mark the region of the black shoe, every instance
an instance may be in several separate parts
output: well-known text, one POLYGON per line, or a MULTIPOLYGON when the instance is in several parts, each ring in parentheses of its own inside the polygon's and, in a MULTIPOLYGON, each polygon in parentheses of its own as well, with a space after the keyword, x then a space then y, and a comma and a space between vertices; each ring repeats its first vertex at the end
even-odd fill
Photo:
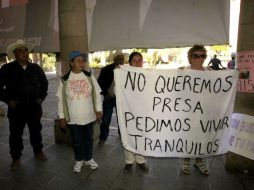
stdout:
POLYGON ((105 140, 100 139, 98 144, 100 145, 104 145, 105 144, 105 140))
POLYGON ((131 173, 132 172, 132 168, 133 164, 126 164, 124 168, 124 173, 131 173))
POLYGON ((39 160, 40 161, 47 161, 47 158, 45 154, 41 151, 42 152, 35 153, 34 155, 35 159, 39 160))
POLYGON ((11 170, 14 171, 18 169, 21 165, 20 160, 18 159, 17 159, 13 160, 13 162, 11 164, 11 170))
POLYGON ((141 163, 143 164, 137 164, 137 165, 139 168, 140 169, 145 173, 148 173, 149 171, 149 169, 145 163, 141 163))

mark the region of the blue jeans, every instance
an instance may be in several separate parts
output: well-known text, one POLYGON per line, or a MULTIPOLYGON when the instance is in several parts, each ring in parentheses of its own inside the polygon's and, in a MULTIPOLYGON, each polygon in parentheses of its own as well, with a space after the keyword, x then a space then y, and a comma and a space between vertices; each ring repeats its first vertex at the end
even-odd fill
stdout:
POLYGON ((116 108, 116 98, 114 97, 110 98, 106 97, 106 99, 104 96, 103 105, 103 111, 102 122, 100 126, 100 140, 102 140, 106 141, 108 137, 109 133, 109 128, 111 121, 113 110, 115 106, 116 108))
POLYGON ((90 123, 86 125, 79 125, 71 124, 67 126, 69 126, 70 132, 72 138, 74 153, 76 162, 77 161, 81 161, 83 160, 87 161, 91 159, 92 159, 93 153, 93 123, 90 123))

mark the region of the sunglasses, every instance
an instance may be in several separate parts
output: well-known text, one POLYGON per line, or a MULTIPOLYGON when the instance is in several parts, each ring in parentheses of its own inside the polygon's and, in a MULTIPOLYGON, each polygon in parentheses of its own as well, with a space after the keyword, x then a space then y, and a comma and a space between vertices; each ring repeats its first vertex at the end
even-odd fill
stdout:
POLYGON ((205 54, 195 54, 194 53, 193 58, 198 59, 196 58, 201 58, 205 59, 207 55, 205 54))

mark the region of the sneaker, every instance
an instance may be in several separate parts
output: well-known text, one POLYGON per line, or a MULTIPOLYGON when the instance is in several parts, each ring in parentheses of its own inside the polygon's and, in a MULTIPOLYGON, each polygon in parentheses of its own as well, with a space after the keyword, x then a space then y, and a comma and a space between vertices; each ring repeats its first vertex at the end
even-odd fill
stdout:
POLYGON ((39 160, 40 161, 47 161, 47 158, 45 154, 41 151, 42 152, 35 153, 35 159, 39 160))
POLYGON ((89 167, 93 170, 94 170, 98 168, 98 164, 92 159, 88 161, 85 161, 85 165, 91 166, 89 167))
POLYGON ((126 164, 124 168, 124 173, 131 173, 132 172, 132 168, 133 164, 126 164))
POLYGON ((73 171, 75 173, 80 173, 81 171, 81 169, 83 165, 83 161, 76 161, 74 166, 73 171))
POLYGON ((186 158, 183 160, 182 169, 183 174, 190 174, 190 159, 188 158, 186 158))
POLYGON ((209 172, 204 162, 202 161, 204 160, 197 161, 196 159, 196 163, 194 165, 199 171, 202 175, 208 176, 209 174, 209 172))
POLYGON ((144 163, 140 164, 137 164, 137 165, 144 173, 148 173, 149 171, 149 170, 148 166, 144 163))
POLYGON ((11 164, 11 170, 14 171, 18 169, 21 165, 21 164, 19 159, 15 159, 17 160, 13 160, 13 162, 11 164))

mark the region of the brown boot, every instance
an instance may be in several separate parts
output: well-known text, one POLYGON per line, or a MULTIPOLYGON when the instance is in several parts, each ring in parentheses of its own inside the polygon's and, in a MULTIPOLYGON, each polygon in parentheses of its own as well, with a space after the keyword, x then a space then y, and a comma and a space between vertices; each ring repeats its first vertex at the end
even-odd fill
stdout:
POLYGON ((35 153, 35 159, 39 160, 40 161, 47 161, 47 158, 45 154, 41 151, 42 152, 35 153))
POLYGON ((11 166, 11 170, 14 171, 16 170, 21 166, 20 159, 16 159, 12 161, 11 166))

